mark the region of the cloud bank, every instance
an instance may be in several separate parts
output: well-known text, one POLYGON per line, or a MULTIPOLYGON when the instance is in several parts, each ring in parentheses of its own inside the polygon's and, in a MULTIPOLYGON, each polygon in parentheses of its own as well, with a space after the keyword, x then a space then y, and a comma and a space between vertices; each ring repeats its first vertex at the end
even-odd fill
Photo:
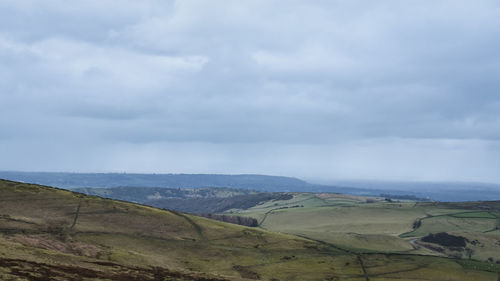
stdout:
POLYGON ((38 1, 7 1, 0 4, 0 170, 12 170, 249 173, 281 174, 311 178, 329 178, 500 181, 500 63, 500 5, 495 1, 386 1, 382 2, 364 1, 83 1, 72 3, 58 0, 38 1))

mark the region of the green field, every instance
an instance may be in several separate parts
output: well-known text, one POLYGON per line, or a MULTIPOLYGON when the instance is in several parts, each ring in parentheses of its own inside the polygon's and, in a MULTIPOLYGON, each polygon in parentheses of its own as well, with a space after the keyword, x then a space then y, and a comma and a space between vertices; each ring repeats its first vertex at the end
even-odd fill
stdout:
POLYGON ((294 199, 272 204, 266 204, 245 210, 232 210, 236 214, 251 216, 259 219, 264 229, 308 237, 327 242, 361 253, 383 252, 390 253, 405 253, 466 258, 470 258, 485 261, 491 258, 495 261, 500 261, 500 238, 499 234, 500 224, 500 202, 443 203, 427 202, 422 203, 412 202, 387 202, 379 198, 372 198, 343 195, 320 195, 308 193, 295 194, 294 199), (445 232, 466 237, 472 243, 468 243, 464 252, 450 251, 420 242, 420 238, 429 234, 445 232), (293 207, 297 201, 304 202, 298 207, 293 207), (486 207, 489 211, 482 211, 486 207))
MULTIPOLYGON (((259 215, 264 229, 246 227, 219 222, 195 216, 119 201, 84 195, 47 187, 0 180, 0 280, 227 280, 489 280, 498 281, 499 268, 494 264, 477 261, 473 264, 442 257, 412 255, 412 249, 406 240, 397 236, 401 232, 412 230, 406 222, 427 214, 424 207, 415 207, 413 203, 387 204, 378 199, 368 199, 360 197, 294 194, 294 198, 286 201, 270 201, 240 213, 247 215, 259 215), (392 245, 393 249, 384 248, 379 245, 392 245), (348 222, 356 217, 359 222, 348 222)), ((430 213, 441 216, 446 210, 437 208, 430 213)), ((484 235, 496 236, 492 233, 484 235)))

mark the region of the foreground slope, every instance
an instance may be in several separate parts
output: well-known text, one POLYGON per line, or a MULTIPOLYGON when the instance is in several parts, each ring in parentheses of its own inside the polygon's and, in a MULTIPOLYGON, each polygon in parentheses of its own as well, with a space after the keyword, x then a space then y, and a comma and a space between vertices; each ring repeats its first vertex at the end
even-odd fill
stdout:
MULTIPOLYGON (((130 271, 148 272, 152 267, 183 272, 201 272, 233 280, 241 278, 291 280, 321 280, 338 276, 358 280, 363 277, 363 271, 356 257, 306 239, 247 228, 174 212, 161 210, 134 204, 93 197, 52 188, 6 181, 0 181, 0 208, 0 253, 2 274, 22 276, 28 273, 7 269, 14 263, 29 262, 30 266, 40 267, 43 273, 53 266, 65 265, 70 273, 91 270, 100 272, 119 271, 119 267, 130 268, 130 271)), ((52 269, 58 273, 67 269, 52 269)), ((25 264, 17 266, 25 269, 25 264)))
POLYGON ((498 273, 485 270, 480 263, 474 266, 461 264, 445 258, 383 254, 360 254, 326 243, 218 222, 202 218, 125 202, 109 200, 42 186, 0 180, 0 280, 238 280, 251 279, 274 280, 388 280, 498 280, 498 273))

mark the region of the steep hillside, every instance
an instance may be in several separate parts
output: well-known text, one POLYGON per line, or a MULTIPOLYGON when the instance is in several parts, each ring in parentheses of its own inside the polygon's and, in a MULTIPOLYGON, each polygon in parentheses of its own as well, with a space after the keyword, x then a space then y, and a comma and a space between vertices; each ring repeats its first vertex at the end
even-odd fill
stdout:
POLYGON ((208 219, 140 205, 85 195, 48 187, 0 180, 0 280, 206 280, 382 280, 386 278, 401 280, 498 280, 498 275, 493 269, 485 267, 483 263, 465 264, 444 258, 376 253, 360 254, 323 242, 213 221, 208 219))
POLYGON ((354 256, 342 252, 331 247, 301 238, 262 231, 219 222, 175 212, 161 210, 134 204, 93 197, 52 188, 0 180, 0 245, 0 274, 7 276, 37 276, 41 274, 60 274, 65 281, 76 272, 91 272, 89 276, 107 276, 113 280, 121 280, 115 274, 127 272, 147 276, 170 271, 192 274, 198 272, 233 280, 243 278, 257 279, 304 280, 305 276, 312 279, 321 280, 333 276, 331 268, 338 268, 337 273, 355 277, 363 275, 362 269, 354 256), (34 272, 26 271, 26 266, 34 272))

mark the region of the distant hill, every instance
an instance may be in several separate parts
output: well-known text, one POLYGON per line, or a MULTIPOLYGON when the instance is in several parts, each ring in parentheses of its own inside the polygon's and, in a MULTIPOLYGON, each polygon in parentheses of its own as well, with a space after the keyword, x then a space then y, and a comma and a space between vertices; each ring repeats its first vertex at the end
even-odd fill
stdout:
POLYGON ((291 177, 246 174, 242 175, 192 174, 148 174, 126 173, 73 173, 51 172, 32 172, 0 171, 0 179, 4 179, 53 186, 70 189, 85 187, 97 187, 101 188, 120 187, 140 187, 185 188, 223 187, 239 189, 248 189, 256 191, 269 192, 328 192, 367 196, 389 195, 394 198, 402 196, 411 196, 439 201, 473 201, 500 200, 500 184, 446 182, 401 182, 379 181, 334 181, 317 184, 307 182, 303 180, 291 177))
MULTIPOLYGON (((342 180, 334 181, 324 182, 325 185, 342 186, 346 186, 353 190, 361 190, 369 194, 390 195, 394 198, 397 196, 415 196, 421 198, 429 198, 435 201, 445 201, 449 202, 462 201, 483 201, 500 200, 500 184, 496 183, 464 182, 433 182, 411 181, 396 181, 342 180)), ((345 193, 351 193, 348 189, 345 193)))
POLYGON ((312 185, 300 179, 289 177, 261 175, 230 175, 208 174, 144 174, 122 173, 74 173, 52 172, 26 172, 0 171, 0 178, 24 182, 55 186, 63 188, 94 187, 118 187, 123 186, 146 187, 194 188, 205 187, 224 187, 276 191, 306 189, 312 185))

